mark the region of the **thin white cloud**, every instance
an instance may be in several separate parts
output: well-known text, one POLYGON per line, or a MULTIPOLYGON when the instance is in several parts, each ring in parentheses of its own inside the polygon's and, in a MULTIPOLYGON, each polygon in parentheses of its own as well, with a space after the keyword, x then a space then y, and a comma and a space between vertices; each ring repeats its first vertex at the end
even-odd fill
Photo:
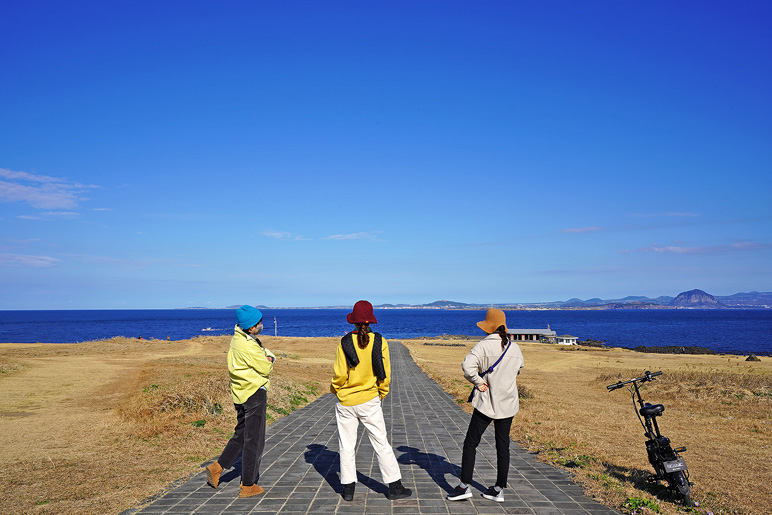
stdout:
POLYGON ((560 230, 559 232, 566 233, 583 233, 603 231, 605 229, 601 227, 592 226, 590 227, 572 228, 568 228, 560 230))
POLYGON ((70 218, 79 216, 79 213, 70 211, 54 211, 48 212, 41 213, 45 216, 55 217, 62 218, 70 218))
POLYGON ((260 233, 263 235, 273 239, 289 239, 293 237, 291 233, 277 231, 271 230, 267 230, 260 233))
POLYGON ((96 211, 113 211, 113 209, 111 208, 94 208, 91 210, 96 211))
POLYGON ((48 176, 32 174, 27 172, 19 172, 0 168, 0 177, 11 180, 18 181, 24 181, 42 183, 66 183, 64 179, 48 176))
POLYGON ((309 239, 300 235, 296 235, 292 233, 272 230, 266 230, 261 232, 261 234, 267 237, 274 239, 304 240, 304 241, 309 239))
POLYGON ((199 268, 200 265, 192 263, 175 263, 167 259, 161 258, 128 258, 88 254, 65 254, 63 255, 75 262, 84 263, 92 265, 102 265, 128 269, 146 269, 151 267, 166 266, 189 268, 199 268))
POLYGON ((19 172, 0 168, 0 202, 23 202, 34 208, 54 210, 70 210, 77 209, 81 201, 87 200, 81 196, 85 191, 99 187, 92 185, 85 185, 60 178, 34 174, 26 172, 19 172))
POLYGON ((4 240, 12 243, 24 245, 31 243, 37 242, 42 240, 39 238, 17 239, 9 238, 5 238, 4 240))
POLYGON ((665 217, 688 218, 699 217, 700 215, 696 213, 684 212, 669 212, 663 213, 631 213, 629 216, 636 218, 656 218, 665 217))
MULTIPOLYGON (((331 235, 323 239, 330 240, 360 240, 383 241, 378 238, 377 233, 373 232, 359 232, 359 233, 331 235)), ((261 232, 262 235, 273 239, 282 240, 297 240, 308 241, 312 239, 306 238, 301 235, 297 235, 293 233, 273 230, 266 230, 261 232)))
POLYGON ((716 254, 743 251, 747 251, 764 250, 772 248, 772 244, 768 243, 752 242, 745 241, 730 244, 709 246, 683 246, 675 245, 663 246, 656 244, 646 247, 631 250, 621 250, 622 253, 628 253, 632 252, 637 253, 676 254, 716 254))
POLYGON ((329 236, 325 239, 334 240, 350 240, 365 239, 369 240, 380 241, 375 233, 365 232, 358 232, 360 233, 344 234, 338 234, 329 236))
POLYGON ((124 268, 137 269, 142 269, 152 264, 163 261, 158 259, 138 259, 118 258, 110 256, 105 256, 86 254, 67 254, 68 257, 76 261, 89 264, 104 265, 110 265, 124 268))
POLYGON ((5 253, 0 253, 0 266, 5 267, 43 268, 49 268, 57 265, 60 261, 59 259, 48 256, 29 255, 5 253))
POLYGON ((570 276, 593 275, 616 274, 624 270, 619 267, 590 267, 588 268, 562 269, 553 269, 540 272, 541 275, 552 276, 570 276))

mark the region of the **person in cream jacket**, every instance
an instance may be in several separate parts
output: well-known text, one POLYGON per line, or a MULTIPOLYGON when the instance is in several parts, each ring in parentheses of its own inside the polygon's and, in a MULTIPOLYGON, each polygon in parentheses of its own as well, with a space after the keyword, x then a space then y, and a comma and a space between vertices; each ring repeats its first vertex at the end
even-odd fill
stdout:
POLYGON ((507 483, 510 458, 509 448, 510 440, 509 434, 513 418, 519 409, 519 399, 517 385, 517 377, 524 365, 523 357, 519 346, 509 340, 504 312, 494 308, 487 311, 485 320, 478 322, 477 326, 487 333, 486 337, 474 346, 464 359, 462 366, 464 377, 474 385, 472 404, 474 408, 463 446, 461 482, 448 497, 449 500, 462 500, 472 496, 470 485, 472 479, 477 447, 486 428, 493 422, 494 426, 497 457, 497 479, 495 484, 482 493, 482 497, 498 502, 503 502, 503 491, 507 483))

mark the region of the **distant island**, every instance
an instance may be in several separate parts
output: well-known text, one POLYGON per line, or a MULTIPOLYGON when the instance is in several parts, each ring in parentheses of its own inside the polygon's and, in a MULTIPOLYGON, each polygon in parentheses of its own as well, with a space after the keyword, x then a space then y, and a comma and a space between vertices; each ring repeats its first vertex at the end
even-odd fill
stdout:
MULTIPOLYGON (((373 307, 380 309, 462 309, 469 310, 486 309, 492 307, 509 310, 579 310, 583 309, 602 310, 625 309, 772 309, 772 292, 747 292, 726 296, 714 296, 698 289, 679 293, 676 297, 664 296, 653 298, 642 296, 629 296, 619 299, 607 299, 593 298, 585 300, 574 298, 564 301, 533 303, 501 303, 479 304, 445 300, 439 300, 424 304, 380 304, 373 307)), ((348 309, 349 305, 339 306, 311 306, 303 308, 272 306, 277 309, 348 309)), ((237 309, 239 305, 225 306, 225 309, 237 309)), ((261 309, 269 309, 268 305, 257 305, 261 309)), ((184 309, 206 309, 208 308, 189 307, 184 309)))

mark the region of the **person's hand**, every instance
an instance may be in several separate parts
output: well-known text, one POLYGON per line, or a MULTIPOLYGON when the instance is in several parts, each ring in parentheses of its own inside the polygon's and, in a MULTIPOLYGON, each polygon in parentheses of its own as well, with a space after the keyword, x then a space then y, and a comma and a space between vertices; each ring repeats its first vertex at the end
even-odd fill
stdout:
POLYGON ((271 356, 267 356, 267 358, 272 364, 275 361, 275 360, 276 359, 271 356))
POLYGON ((483 383, 477 386, 477 389, 482 392, 483 392, 487 391, 489 387, 487 383, 483 382, 483 383))

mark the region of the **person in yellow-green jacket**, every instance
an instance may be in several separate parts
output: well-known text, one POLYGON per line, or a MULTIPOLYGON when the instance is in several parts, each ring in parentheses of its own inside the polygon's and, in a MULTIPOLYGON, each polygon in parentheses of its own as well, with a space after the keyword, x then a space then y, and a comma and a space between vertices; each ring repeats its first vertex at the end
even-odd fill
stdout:
POLYGON ((391 373, 388 344, 379 333, 371 332, 370 323, 377 323, 371 302, 359 300, 347 317, 348 322, 355 325, 355 330, 346 334, 337 348, 331 391, 336 394, 338 401, 335 411, 337 424, 340 461, 340 480, 343 487, 342 498, 352 502, 356 483, 355 449, 359 421, 365 426, 376 455, 383 480, 388 486, 387 498, 391 500, 409 497, 413 492, 401 484, 401 475, 395 455, 387 437, 381 402, 389 393, 391 373))
POLYGON ((252 306, 244 305, 237 310, 237 321, 227 357, 232 396, 237 415, 237 423, 234 434, 217 460, 206 468, 207 481, 210 486, 217 489, 222 471, 231 468, 240 454, 242 455, 242 478, 239 497, 250 497, 264 493, 264 489, 256 484, 265 441, 267 393, 270 384, 269 376, 272 371, 275 358, 274 354, 264 347, 257 336, 263 330, 262 313, 252 306))

